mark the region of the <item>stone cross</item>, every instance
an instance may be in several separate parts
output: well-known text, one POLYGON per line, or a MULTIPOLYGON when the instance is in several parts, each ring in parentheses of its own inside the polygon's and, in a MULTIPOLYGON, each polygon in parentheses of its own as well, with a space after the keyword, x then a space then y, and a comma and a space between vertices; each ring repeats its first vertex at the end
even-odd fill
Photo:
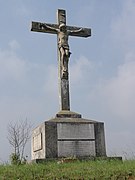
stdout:
POLYGON ((85 28, 76 27, 68 26, 66 24, 66 11, 62 9, 58 9, 57 14, 57 24, 52 24, 36 22, 32 22, 32 24, 31 31, 40 32, 46 33, 57 34, 58 48, 58 70, 59 88, 59 93, 60 109, 61 111, 64 110, 70 111, 70 107, 69 88, 68 67, 68 64, 71 53, 69 48, 68 39, 69 36, 88 37, 91 36, 91 29, 85 28))

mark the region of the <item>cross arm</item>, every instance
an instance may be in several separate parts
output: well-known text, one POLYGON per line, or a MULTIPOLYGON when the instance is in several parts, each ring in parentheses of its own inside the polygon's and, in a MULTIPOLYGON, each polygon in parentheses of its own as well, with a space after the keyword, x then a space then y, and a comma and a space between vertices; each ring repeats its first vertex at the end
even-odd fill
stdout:
POLYGON ((69 35, 72 36, 84 37, 88 37, 91 36, 91 29, 90 28, 86 28, 78 27, 67 26, 67 30, 69 31, 69 35))
POLYGON ((36 22, 32 22, 31 25, 31 31, 39 32, 46 33, 57 34, 57 29, 59 28, 57 24, 52 24, 44 23, 36 22))

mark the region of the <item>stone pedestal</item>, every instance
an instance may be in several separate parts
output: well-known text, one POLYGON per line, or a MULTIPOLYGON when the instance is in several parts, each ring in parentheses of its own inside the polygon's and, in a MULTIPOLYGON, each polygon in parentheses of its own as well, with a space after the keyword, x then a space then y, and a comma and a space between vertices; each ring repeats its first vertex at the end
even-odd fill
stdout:
POLYGON ((81 118, 81 115, 79 114, 68 111, 63 111, 58 113, 54 119, 50 119, 49 121, 46 121, 33 130, 32 135, 32 160, 39 159, 53 158, 68 157, 89 157, 106 156, 105 140, 104 131, 104 123, 86 119, 81 118))

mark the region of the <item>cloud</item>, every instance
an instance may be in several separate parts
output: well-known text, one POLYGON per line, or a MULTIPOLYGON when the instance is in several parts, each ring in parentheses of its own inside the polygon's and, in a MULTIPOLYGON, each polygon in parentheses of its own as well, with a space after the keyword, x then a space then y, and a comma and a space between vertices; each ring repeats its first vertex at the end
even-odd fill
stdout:
POLYGON ((10 49, 14 51, 20 48, 20 44, 15 40, 13 40, 9 42, 9 47, 12 48, 10 49))
POLYGON ((28 4, 26 5, 22 0, 20 1, 16 4, 17 8, 15 9, 17 14, 17 15, 22 16, 26 16, 24 17, 29 16, 30 16, 31 12, 29 7, 28 9, 28 4))
POLYGON ((46 77, 44 87, 45 92, 50 94, 50 96, 56 95, 56 91, 58 83, 58 73, 57 71, 58 67, 53 64, 51 65, 50 65, 46 67, 46 75, 47 79, 46 77))
POLYGON ((114 77, 108 81, 104 88, 104 96, 106 96, 109 111, 113 113, 119 117, 120 119, 127 120, 127 118, 131 120, 130 121, 134 119, 135 117, 135 110, 134 112, 135 102, 134 98, 135 96, 135 56, 133 61, 128 61, 118 67, 117 73, 116 77, 114 77))
POLYGON ((135 45, 134 47, 135 41, 135 25, 134 21, 135 13, 135 1, 131 0, 127 1, 124 1, 122 5, 122 9, 119 14, 115 15, 114 17, 111 25, 112 31, 111 30, 112 39, 115 43, 116 46, 122 54, 123 59, 117 68, 117 73, 110 79, 108 79, 106 84, 104 88, 104 97, 106 93, 106 95, 108 103, 108 107, 110 111, 116 115, 124 120, 131 119, 135 118, 135 114, 134 110, 135 104, 134 98, 135 94, 135 54, 135 45))
POLYGON ((21 80, 29 81, 32 76, 34 77, 37 72, 38 72, 39 75, 41 75, 40 72, 42 72, 45 68, 45 66, 43 65, 37 64, 21 57, 17 51, 17 50, 21 48, 21 45, 15 40, 13 40, 8 43, 8 48, 6 49, 0 49, 0 82, 8 80, 12 81, 16 81, 21 82, 21 80), (33 75, 32 73, 33 71, 33 75))
POLYGON ((79 83, 82 82, 86 81, 87 77, 88 77, 87 74, 88 73, 92 72, 91 71, 94 67, 94 66, 91 61, 86 58, 85 56, 82 56, 80 57, 74 61, 73 62, 70 67, 71 77, 71 83, 74 85, 79 83))
POLYGON ((129 121, 131 124, 134 120, 135 118, 135 113, 134 109, 135 105, 135 98, 134 100, 135 94, 135 54, 131 53, 127 54, 126 54, 124 63, 119 65, 116 70, 116 72, 112 77, 99 79, 95 82, 95 86, 91 89, 88 96, 90 101, 93 105, 97 106, 97 110, 103 117, 103 119, 107 117, 108 118, 115 119, 112 121, 116 121, 119 120, 119 122, 129 121))
MULTIPOLYGON (((9 50, 0 50, 0 80, 11 79, 15 79, 13 80, 17 79, 16 80, 21 78, 25 72, 26 70, 26 62, 17 56, 15 52, 11 49, 9 50)), ((14 44, 15 45, 11 44, 12 48, 16 46, 17 44, 16 45, 14 44)))
POLYGON ((115 16, 114 17, 111 25, 112 31, 112 35, 114 40, 118 43, 118 42, 125 47, 129 46, 130 44, 130 49, 133 42, 134 44, 135 42, 135 25, 134 21, 135 13, 135 1, 133 0, 127 0, 129 1, 124 1, 121 13, 115 16))

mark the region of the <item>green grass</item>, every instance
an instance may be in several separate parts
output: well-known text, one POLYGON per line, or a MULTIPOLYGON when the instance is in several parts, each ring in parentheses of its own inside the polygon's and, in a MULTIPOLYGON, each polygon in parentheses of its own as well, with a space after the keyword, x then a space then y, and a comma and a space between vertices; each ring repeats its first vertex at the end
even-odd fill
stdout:
POLYGON ((46 162, 43 164, 30 164, 17 166, 3 165, 0 166, 0 180, 70 180, 68 179, 75 180, 86 180, 84 179, 89 180, 87 179, 94 180, 117 180, 134 179, 135 175, 135 160, 125 161, 124 162, 120 161, 113 161, 115 160, 108 161, 103 160, 99 161, 78 161, 59 164, 55 161, 51 162, 46 162))

